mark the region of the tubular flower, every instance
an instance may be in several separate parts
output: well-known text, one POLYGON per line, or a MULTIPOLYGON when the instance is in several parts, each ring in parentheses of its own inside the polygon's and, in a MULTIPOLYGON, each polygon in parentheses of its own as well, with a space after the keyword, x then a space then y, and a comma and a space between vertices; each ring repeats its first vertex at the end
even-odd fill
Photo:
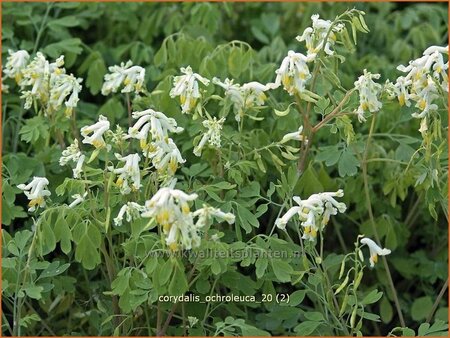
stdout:
POLYGON ((140 180, 140 171, 139 164, 140 158, 138 154, 131 154, 123 157, 119 154, 116 153, 115 156, 119 161, 126 162, 122 168, 115 169, 112 167, 108 167, 113 173, 120 174, 115 184, 119 187, 122 194, 127 194, 132 191, 136 191, 140 189, 141 185, 140 180), (129 180, 131 181, 131 185, 129 184, 129 180))
POLYGON ((300 53, 296 53, 291 50, 288 54, 283 60, 279 68, 275 72, 277 75, 275 83, 266 85, 273 89, 278 87, 282 84, 285 90, 291 95, 304 92, 306 83, 311 77, 311 75, 307 63, 309 60, 307 57, 300 53))
POLYGON ((150 143, 144 151, 144 155, 152 160, 153 166, 157 169, 159 173, 166 173, 170 176, 173 176, 178 168, 179 164, 186 162, 182 157, 180 152, 178 148, 170 137, 167 142, 165 141, 158 141, 150 143))
POLYGON ((49 108, 47 113, 52 111, 51 107, 47 107, 50 98, 51 84, 55 82, 51 78, 65 73, 65 69, 63 68, 64 62, 64 56, 60 56, 54 63, 49 63, 42 53, 38 52, 35 57, 22 72, 23 77, 19 84, 23 88, 28 86, 32 86, 31 90, 27 91, 23 90, 22 92, 27 98, 26 107, 31 106, 30 102, 34 99, 39 100, 43 106, 49 108))
POLYGON ((189 113, 196 105, 201 96, 199 89, 198 81, 200 81, 203 85, 208 86, 210 81, 196 73, 193 72, 191 67, 187 66, 186 68, 180 68, 180 71, 185 75, 175 76, 174 78, 173 87, 170 92, 170 97, 175 98, 173 97, 179 96, 182 110, 182 113, 189 113))
POLYGON ((382 86, 379 84, 374 82, 373 79, 379 79, 381 74, 372 74, 365 69, 364 70, 364 74, 360 76, 354 84, 356 89, 359 93, 359 106, 356 111, 355 111, 358 117, 359 122, 363 122, 367 120, 364 116, 366 111, 374 112, 378 112, 382 107, 382 103, 378 100, 377 96, 381 93, 382 86))
POLYGON ((49 182, 45 177, 33 177, 33 179, 28 185, 20 184, 16 187, 24 191, 24 193, 29 200, 28 207, 29 207, 28 212, 32 212, 36 210, 36 208, 42 207, 42 208, 46 206, 45 197, 51 195, 51 192, 46 189, 49 182))
POLYGON ((254 107, 258 107, 264 105, 267 98, 264 92, 271 88, 260 83, 256 82, 250 82, 245 84, 241 86, 238 84, 234 84, 233 81, 227 78, 222 82, 217 78, 213 78, 212 82, 216 84, 225 89, 225 95, 230 98, 230 99, 233 104, 235 112, 235 119, 239 122, 244 114, 245 111, 254 107))
POLYGON ((73 144, 72 144, 63 151, 59 161, 60 166, 64 166, 68 164, 68 162, 76 162, 76 166, 73 170, 73 178, 80 178, 80 175, 82 171, 82 166, 84 162, 86 156, 82 154, 79 148, 79 145, 77 139, 75 139, 73 144))
POLYGON ((145 150, 148 146, 149 137, 148 134, 150 133, 153 140, 157 141, 166 140, 169 132, 178 133, 182 132, 184 130, 182 127, 178 127, 175 119, 169 118, 163 113, 155 111, 152 109, 148 109, 140 112, 132 112, 133 119, 137 119, 136 123, 128 129, 128 133, 129 137, 140 140, 142 150, 145 150))
POLYGON ((127 222, 130 222, 136 219, 140 218, 140 213, 146 210, 145 209, 144 207, 134 202, 128 202, 121 207, 117 216, 113 221, 116 226, 121 226, 123 222, 123 218, 125 214, 127 222))
POLYGON ((221 132, 225 118, 223 117, 218 120, 214 117, 213 119, 203 121, 203 126, 208 129, 206 133, 204 133, 198 145, 194 149, 193 153, 197 156, 201 156, 201 153, 203 148, 207 142, 212 146, 216 148, 221 148, 221 132))
POLYGON ((72 75, 62 74, 57 75, 53 73, 50 77, 50 94, 49 109, 51 112, 57 110, 61 107, 64 100, 69 96, 65 103, 64 103, 66 107, 65 111, 65 115, 69 117, 71 116, 74 108, 76 107, 79 100, 78 95, 82 88, 81 84, 80 84, 83 80, 80 78, 76 78, 72 75))
POLYGON ((207 225, 208 221, 214 218, 218 219, 220 221, 225 221, 229 224, 233 224, 235 221, 235 216, 231 213, 226 213, 219 209, 204 205, 203 208, 197 210, 193 212, 193 216, 198 218, 196 225, 198 228, 202 228, 207 225))
POLYGON ((285 143, 291 140, 295 140, 304 142, 308 142, 307 141, 306 137, 302 134, 303 128, 303 126, 300 126, 298 130, 298 131, 286 134, 282 139, 280 142, 281 143, 285 143))
POLYGON ((343 203, 337 202, 334 197, 342 197, 344 193, 341 189, 336 192, 325 192, 311 195, 308 199, 304 200, 297 196, 294 196, 293 199, 298 205, 289 209, 283 217, 277 219, 275 223, 278 228, 285 229, 288 222, 293 216, 298 215, 300 219, 303 230, 303 234, 302 238, 307 240, 314 241, 317 236, 317 232, 323 229, 329 221, 331 215, 334 215, 345 212, 347 206, 343 203))
POLYGON ((79 194, 72 195, 72 198, 75 200, 67 207, 72 208, 73 208, 83 202, 88 193, 86 191, 83 195, 79 194))
POLYGON ((97 148, 101 148, 106 146, 106 143, 103 138, 103 134, 109 129, 110 123, 107 118, 100 114, 98 122, 94 124, 89 126, 85 126, 81 128, 81 134, 84 138, 81 142, 85 144, 90 144, 97 148), (92 133, 91 137, 88 135, 92 133))
POLYGON ((111 93, 116 93, 121 86, 124 85, 121 91, 123 93, 127 93, 134 92, 137 94, 141 92, 143 86, 145 75, 145 69, 139 66, 132 66, 133 64, 131 60, 127 61, 129 62, 123 63, 123 61, 120 65, 110 66, 108 69, 110 73, 106 74, 104 77, 104 81, 101 92, 105 96, 111 93))
POLYGON ((370 263, 370 267, 374 267, 375 263, 377 263, 378 259, 378 256, 383 256, 391 254, 391 250, 384 248, 379 247, 372 239, 366 238, 362 238, 361 241, 362 244, 366 244, 369 248, 370 254, 370 260, 369 258, 370 263))
POLYGON ((332 55, 335 53, 330 49, 334 46, 336 39, 336 33, 338 33, 344 28, 344 24, 340 23, 335 24, 332 28, 332 21, 320 19, 318 13, 311 16, 312 23, 312 27, 306 28, 302 35, 295 37, 297 41, 301 42, 305 41, 306 46, 307 50, 307 55, 309 59, 314 59, 319 52, 323 49, 327 55, 332 55))
POLYGON ((155 218, 156 222, 161 226, 166 238, 166 243, 172 251, 177 251, 180 247, 187 250, 200 245, 200 238, 198 229, 193 222, 193 217, 188 203, 195 200, 198 196, 197 194, 187 194, 180 190, 165 187, 160 189, 150 200, 146 201, 145 206, 146 210, 142 213, 142 217, 155 218))
POLYGON ((28 63, 30 57, 27 51, 23 50, 19 50, 15 52, 8 50, 8 54, 7 61, 4 69, 4 73, 7 77, 15 79, 16 83, 19 84, 23 78, 22 72, 26 67, 28 63))
POLYGON ((418 118, 425 118, 430 111, 434 111, 438 109, 437 105, 432 102, 439 97, 439 88, 444 91, 448 92, 448 77, 447 73, 448 65, 448 61, 444 63, 444 54, 448 54, 448 47, 432 46, 424 51, 423 56, 417 59, 410 61, 408 66, 400 65, 396 68, 407 75, 397 78, 395 86, 400 89, 396 92, 400 105, 406 104, 408 107, 410 104, 409 100, 416 102, 415 107, 418 108, 418 112, 414 112, 412 116, 418 118))

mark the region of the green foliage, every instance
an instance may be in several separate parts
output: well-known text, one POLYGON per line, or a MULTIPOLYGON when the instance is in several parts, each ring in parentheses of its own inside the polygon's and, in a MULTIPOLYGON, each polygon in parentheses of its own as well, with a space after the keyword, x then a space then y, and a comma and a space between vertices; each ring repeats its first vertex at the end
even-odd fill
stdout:
POLYGON ((428 116, 428 131, 418 132, 420 121, 410 116, 416 111, 415 102, 403 107, 388 97, 385 84, 378 98, 383 105, 379 112, 366 112, 364 124, 355 117, 361 100, 354 84, 365 68, 373 74, 380 73, 379 84, 403 75, 396 67, 420 56, 427 47, 447 42, 447 8, 445 4, 355 3, 353 11, 346 3, 20 3, 2 3, 2 62, 7 64, 8 50, 27 49, 32 59, 39 50, 52 62, 63 54, 67 73, 83 79, 79 103, 69 119, 62 109, 50 113, 45 106, 49 97, 34 100, 27 110, 15 79, 3 78, 10 91, 2 94, 3 129, 2 200, 2 307, 4 311, 2 333, 6 335, 67 335, 314 336, 365 335, 448 336, 448 301, 440 291, 448 278, 448 199, 447 96, 441 89, 435 101, 439 108, 428 116), (305 43, 294 40, 311 24, 311 16, 318 12, 321 18, 345 24, 335 36, 332 56, 321 50, 309 65, 312 78, 304 90, 291 96, 281 88, 265 91, 263 103, 239 110, 225 89, 215 84, 199 85, 201 95, 190 114, 182 114, 178 97, 170 97, 174 79, 186 65, 209 80, 230 78, 236 83, 273 83, 281 62, 290 50, 307 54, 305 43), (200 244, 189 250, 170 248, 164 226, 157 217, 145 218, 124 215, 120 226, 116 220, 123 205, 133 202, 143 205, 168 183, 198 198, 188 203, 193 213, 207 205, 235 215, 234 224, 210 217, 200 231, 200 244), (175 173, 173 183, 144 156, 136 139, 120 139, 120 130, 126 134, 135 122, 130 114, 151 108, 173 118, 185 131, 170 135, 185 161, 175 173), (344 189, 345 210, 319 226, 314 242, 305 240, 305 221, 293 216, 283 229, 275 223, 294 205, 293 195, 306 201, 310 195, 344 189), (108 68, 128 60, 146 69, 142 92, 101 94, 108 68), (124 155, 140 153, 140 189, 122 194, 115 154, 124 155), (35 176, 49 179, 46 206, 27 213, 30 201, 17 186, 31 181, 35 176), (79 128, 96 123, 100 114, 110 121, 110 130, 103 135, 110 148, 96 148, 84 142, 79 128), (224 118, 220 148, 207 143, 198 157, 192 152, 208 130, 203 123, 214 118, 224 118), (61 166, 61 152, 76 140, 86 158, 80 178, 73 177, 74 164, 61 166), (393 252, 381 257, 373 269, 368 267, 368 248, 360 242, 360 234, 375 239, 393 252), (301 125, 303 139, 284 137, 298 131, 301 125), (239 299, 210 300, 215 296, 235 296, 239 299), (69 207, 79 194, 84 198, 74 207, 69 207), (181 301, 181 296, 199 299, 181 301))

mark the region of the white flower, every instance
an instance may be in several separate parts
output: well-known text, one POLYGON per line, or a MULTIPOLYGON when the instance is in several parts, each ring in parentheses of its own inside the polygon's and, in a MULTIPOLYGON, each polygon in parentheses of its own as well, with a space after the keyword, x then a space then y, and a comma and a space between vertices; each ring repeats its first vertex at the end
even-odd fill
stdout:
POLYGON ((83 202, 88 193, 86 192, 82 195, 78 194, 72 195, 72 198, 75 200, 67 207, 72 208, 73 208, 83 202))
POLYGON ((141 92, 145 76, 145 69, 139 66, 132 66, 132 61, 130 60, 126 63, 121 63, 120 65, 110 66, 108 69, 110 73, 106 74, 104 77, 104 83, 101 91, 102 95, 106 95, 117 92, 123 83, 124 87, 121 91, 123 93, 135 92, 137 94, 141 92))
POLYGON ((140 218, 140 213, 144 211, 145 209, 146 208, 134 202, 128 202, 121 207, 117 216, 113 221, 116 226, 121 226, 123 222, 123 218, 125 214, 127 222, 130 222, 136 219, 140 218))
POLYGON ((33 179, 28 185, 20 184, 16 187, 24 191, 24 193, 30 201, 28 205, 29 209, 27 211, 32 212, 36 210, 36 208, 42 207, 42 208, 46 206, 45 197, 51 195, 51 191, 45 190, 49 182, 45 177, 33 177, 33 179))
POLYGON ((8 50, 8 54, 7 61, 4 69, 4 73, 7 77, 15 79, 16 83, 20 83, 23 77, 22 72, 27 65, 30 57, 27 51, 21 50, 14 52, 12 50, 8 50))
POLYGON ((362 238, 361 241, 362 244, 366 244, 369 248, 370 253, 370 257, 369 262, 370 260, 370 266, 373 267, 378 260, 378 256, 383 256, 391 254, 391 250, 384 248, 379 247, 372 239, 366 238, 362 238))
POLYGON ((266 85, 273 89, 278 87, 282 84, 285 90, 291 95, 301 93, 305 91, 305 86, 307 82, 311 77, 311 75, 307 63, 309 60, 306 56, 300 53, 296 53, 291 50, 288 54, 283 60, 279 68, 275 71, 277 75, 276 79, 274 84, 266 85))
POLYGON ((179 165, 185 162, 178 148, 171 138, 166 141, 159 141, 153 142, 148 145, 144 151, 145 156, 152 159, 153 166, 157 169, 159 173, 166 173, 171 176, 174 175, 179 165))
POLYGON ((121 194, 127 194, 132 191, 136 191, 140 189, 141 185, 140 180, 140 171, 139 164, 140 158, 138 154, 131 154, 123 157, 119 154, 116 153, 115 156, 119 161, 126 162, 122 168, 115 169, 112 167, 108 167, 113 173, 120 174, 115 184, 120 187, 121 194), (129 182, 130 179, 131 185, 129 182))
POLYGON ((214 77, 212 81, 214 83, 225 89, 225 95, 230 98, 234 108, 235 112, 235 119, 239 122, 246 111, 251 108, 256 107, 262 106, 265 102, 267 98, 264 92, 271 88, 267 86, 257 82, 250 82, 245 84, 241 86, 238 84, 234 84, 233 81, 227 78, 222 83, 218 78, 214 77))
POLYGON ((309 59, 314 59, 319 51, 323 49, 327 55, 332 55, 335 53, 330 48, 334 46, 336 39, 336 33, 338 33, 344 28, 344 24, 340 23, 335 24, 331 29, 332 21, 320 19, 318 14, 311 15, 312 23, 312 27, 306 28, 302 35, 296 37, 296 40, 300 42, 305 41, 306 46, 307 50, 307 55, 309 59))
POLYGON ((432 102, 439 97, 439 87, 444 91, 448 92, 448 77, 447 73, 448 67, 448 60, 445 64, 443 54, 448 54, 448 47, 432 46, 424 51, 423 56, 417 59, 410 61, 408 66, 400 65, 396 68, 407 75, 397 78, 396 85, 399 89, 396 93, 401 106, 404 102, 409 107, 411 100, 415 102, 415 107, 419 109, 419 112, 414 112, 412 116, 418 118, 425 118, 430 111, 434 111, 438 109, 437 105, 432 102))
POLYGON ((367 110, 373 113, 378 111, 382 108, 382 103, 378 100, 378 96, 381 92, 382 86, 379 84, 374 82, 373 79, 379 79, 381 74, 372 74, 365 69, 364 70, 364 74, 360 76, 354 84, 356 89, 359 93, 359 106, 356 112, 359 122, 363 122, 366 121, 364 114, 367 110))
POLYGON ((189 202, 193 201, 199 196, 196 194, 187 194, 180 190, 165 187, 160 189, 150 200, 146 201, 145 206, 146 210, 142 213, 142 217, 155 218, 156 222, 161 225, 166 238, 166 243, 172 251, 176 251, 180 246, 184 249, 190 249, 194 247, 198 247, 200 244, 199 230, 193 222, 193 217, 189 206, 189 202))
POLYGON ((189 113, 196 105, 201 96, 199 89, 198 81, 200 81, 203 85, 208 86, 209 84, 209 80, 203 77, 198 74, 193 72, 191 67, 187 66, 186 68, 180 68, 180 71, 185 75, 175 76, 174 79, 173 87, 170 92, 170 96, 173 98, 179 95, 182 113, 189 113))
POLYGON ((52 74, 50 78, 50 95, 49 108, 51 111, 55 111, 59 109, 64 101, 68 95, 69 97, 65 102, 66 109, 64 114, 68 117, 71 116, 74 108, 76 107, 79 100, 78 95, 82 88, 80 84, 83 80, 80 78, 76 78, 72 75, 62 74, 58 75, 52 74))
POLYGON ((67 163, 71 161, 74 162, 78 161, 81 155, 81 152, 79 148, 78 140, 76 138, 73 143, 69 145, 66 149, 62 151, 62 154, 59 160, 59 162, 60 166, 64 166, 68 164, 67 163))
POLYGON ((324 192, 311 195, 308 199, 304 200, 297 196, 293 196, 293 200, 298 204, 288 210, 285 215, 277 219, 275 223, 278 228, 285 229, 288 222, 293 216, 298 215, 304 232, 302 238, 307 240, 314 241, 317 236, 317 232, 323 229, 330 219, 330 215, 334 215, 345 212, 347 206, 343 203, 337 202, 334 197, 343 197, 343 190, 339 190, 336 192, 324 192))
POLYGON ((106 144, 103 138, 103 134, 109 129, 110 123, 107 118, 100 114, 98 122, 92 125, 83 127, 81 129, 81 134, 84 138, 81 143, 87 144, 91 144, 96 148, 100 148, 106 146, 106 144), (92 133, 91 137, 88 135, 92 133))
POLYGON ((1 82, 1 93, 9 93, 9 86, 4 83, 5 77, 2 77, 1 82))
POLYGON ((204 133, 198 145, 194 148, 193 152, 195 156, 200 156, 203 148, 207 142, 212 146, 216 148, 221 148, 221 132, 222 128, 225 118, 223 117, 218 120, 214 117, 213 119, 203 121, 203 126, 208 129, 206 133, 204 133))
POLYGON ((204 205, 203 208, 199 209, 194 212, 193 211, 193 216, 198 218, 196 225, 199 228, 203 228, 207 223, 210 219, 211 221, 213 217, 221 221, 225 221, 229 224, 233 224, 235 221, 235 217, 236 216, 231 213, 226 213, 219 209, 204 205))
POLYGON ((81 177, 82 169, 83 163, 84 165, 85 155, 83 154, 78 158, 76 166, 73 170, 73 178, 75 178, 77 179, 81 177))
MULTIPOLYGON (((35 57, 22 72, 23 78, 19 84, 23 89, 28 86, 32 86, 31 90, 28 91, 27 98, 27 106, 29 105, 30 97, 33 99, 39 100, 44 107, 49 108, 47 107, 50 97, 51 83, 55 82, 49 80, 53 77, 65 74, 65 69, 63 68, 64 62, 64 56, 60 56, 54 63, 49 63, 49 62, 42 53, 38 52, 35 57)), ((45 113, 51 112, 51 108, 50 111, 46 111, 45 113)))
POLYGON ((175 119, 169 118, 161 112, 154 111, 153 109, 149 109, 139 112, 132 112, 133 119, 137 119, 137 122, 131 127, 128 130, 129 137, 135 138, 140 140, 142 149, 145 150, 148 144, 149 138, 148 134, 150 133, 153 140, 157 141, 166 140, 169 132, 178 133, 182 132, 184 130, 182 127, 178 127, 175 119))
POLYGON ((291 140, 295 140, 300 141, 307 142, 307 141, 306 137, 302 134, 303 128, 303 126, 300 126, 298 130, 298 131, 286 134, 282 139, 280 142, 281 143, 285 143, 291 140))

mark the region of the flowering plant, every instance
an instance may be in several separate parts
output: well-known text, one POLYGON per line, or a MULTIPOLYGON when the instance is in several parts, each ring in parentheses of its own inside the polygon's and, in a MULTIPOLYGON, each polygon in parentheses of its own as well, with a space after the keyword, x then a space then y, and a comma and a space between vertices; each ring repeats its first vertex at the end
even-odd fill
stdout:
MULTIPOLYGON (((50 3, 24 5, 29 16, 42 15, 42 28, 37 27, 35 44, 26 43, 27 30, 20 30, 20 20, 6 21, 7 52, 3 55, 2 95, 5 149, 3 167, 2 292, 5 308, 2 330, 8 334, 145 335, 346 335, 379 334, 400 335, 445 333, 446 289, 446 226, 447 144, 443 134, 448 104, 448 46, 443 45, 444 34, 440 32, 424 46, 412 44, 408 57, 388 62, 389 72, 373 62, 359 62, 355 50, 375 57, 366 36, 389 38, 391 32, 370 32, 371 24, 377 29, 369 4, 354 8, 275 3, 276 14, 255 5, 263 14, 251 24, 252 44, 232 39, 219 29, 219 21, 240 12, 238 5, 222 4, 175 4, 189 20, 185 25, 168 19, 174 12, 167 4, 90 4, 50 3), (90 28, 90 20, 109 26, 105 37, 92 45, 88 37, 70 28, 90 28), (121 22, 122 9, 126 18, 152 18, 121 22), (416 247, 417 243, 434 249, 430 253, 416 247), (129 43, 130 36, 139 38, 139 43, 129 43), (303 13, 299 23, 295 13, 303 13), (417 229, 426 222, 427 230, 417 229)), ((15 4, 6 4, 5 11, 14 19, 24 17, 15 4)), ((385 11, 386 3, 374 7, 385 11)), ((251 4, 241 7, 251 12, 251 4)))

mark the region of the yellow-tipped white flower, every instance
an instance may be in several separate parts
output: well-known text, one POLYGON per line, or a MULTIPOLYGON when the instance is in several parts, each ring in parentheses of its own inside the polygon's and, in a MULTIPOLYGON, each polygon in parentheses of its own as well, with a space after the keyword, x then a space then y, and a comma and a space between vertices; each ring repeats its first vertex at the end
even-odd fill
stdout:
POLYGON ((141 212, 145 211, 145 207, 142 206, 134 202, 129 202, 127 203, 121 207, 117 216, 113 221, 116 226, 120 226, 122 225, 124 216, 126 216, 127 223, 128 222, 130 222, 141 217, 140 214, 141 212))
POLYGON ((298 130, 298 131, 286 134, 282 139, 280 142, 281 143, 285 143, 291 140, 301 141, 303 142, 307 142, 307 141, 306 137, 302 134, 303 128, 303 126, 300 126, 298 130))
POLYGON ((169 132, 178 133, 182 132, 184 130, 182 127, 178 127, 175 119, 169 118, 161 112, 154 111, 153 109, 149 109, 139 112, 132 112, 133 119, 137 119, 136 123, 128 129, 128 134, 130 138, 140 139, 142 151, 146 149, 148 144, 149 138, 148 134, 151 133, 151 139, 156 141, 167 140, 169 132))
POLYGON ((210 81, 198 74, 193 72, 191 67, 187 66, 186 68, 180 68, 180 71, 185 75, 175 76, 174 78, 173 87, 170 92, 170 96, 173 98, 179 96, 182 110, 182 113, 189 113, 197 105, 198 101, 201 97, 198 81, 202 83, 203 85, 208 86, 210 81))
POLYGON ((187 194, 180 190, 165 187, 160 189, 150 200, 146 201, 145 206, 146 210, 142 213, 142 217, 155 218, 156 222, 161 226, 166 237, 166 243, 172 251, 177 251, 180 247, 187 250, 200 245, 200 240, 199 231, 193 222, 193 217, 190 208, 189 203, 195 200, 199 196, 196 194, 187 194))
POLYGON ((372 74, 365 69, 364 70, 364 74, 360 76, 354 84, 356 89, 359 93, 359 106, 356 111, 355 111, 358 117, 359 122, 363 122, 367 120, 364 115, 367 111, 373 112, 371 113, 377 112, 381 109, 382 103, 378 99, 379 94, 381 93, 382 87, 380 84, 374 82, 373 79, 379 79, 381 74, 372 74))
POLYGON ((336 192, 324 192, 311 195, 308 199, 304 200, 297 196, 293 196, 293 200, 298 204, 288 210, 285 215, 277 219, 275 223, 278 228, 285 229, 288 222, 293 216, 298 215, 303 229, 303 234, 302 238, 307 240, 314 241, 317 236, 317 232, 323 229, 329 221, 331 215, 335 215, 339 212, 342 213, 346 211, 346 206, 344 203, 335 201, 335 197, 343 197, 343 190, 339 190, 336 192))
POLYGON ((275 83, 266 85, 270 88, 274 89, 278 87, 282 84, 285 90, 291 95, 297 94, 301 93, 305 91, 305 86, 307 82, 311 77, 307 62, 310 61, 306 56, 300 53, 296 53, 291 50, 288 54, 283 60, 279 68, 275 71, 277 75, 276 78, 275 83))
POLYGON ((60 166, 64 166, 68 164, 69 162, 73 162, 76 163, 76 167, 73 170, 73 178, 80 178, 81 173, 82 171, 82 167, 85 159, 85 155, 82 154, 79 148, 79 145, 77 139, 75 139, 74 142, 63 151, 59 161, 60 166))
POLYGON ((79 194, 72 195, 72 198, 75 200, 67 207, 72 208, 73 208, 78 205, 82 203, 85 199, 88 193, 86 191, 83 195, 79 194))
POLYGON ((54 111, 58 110, 62 105, 64 100, 66 100, 64 103, 66 107, 65 114, 67 117, 71 117, 74 107, 75 109, 79 100, 78 95, 82 88, 81 83, 83 80, 80 78, 76 78, 72 75, 62 74, 57 75, 53 73, 50 78, 50 93, 49 110, 54 111), (68 98, 66 101, 67 96, 68 98))
POLYGON ((332 28, 332 21, 320 19, 318 13, 311 16, 312 23, 312 27, 306 28, 302 35, 296 37, 297 41, 301 42, 305 41, 306 46, 307 50, 307 55, 309 59, 313 60, 322 48, 327 55, 333 55, 334 51, 330 49, 334 46, 336 39, 336 33, 339 33, 344 28, 344 24, 340 23, 335 24, 332 28))
POLYGON ((204 146, 208 142, 212 147, 219 148, 221 147, 221 132, 222 128, 225 118, 223 117, 218 120, 214 117, 213 119, 203 121, 203 126, 208 129, 203 135, 198 145, 194 148, 193 152, 195 156, 200 156, 204 146))
POLYGON ((50 98, 51 86, 54 82, 53 78, 54 78, 66 73, 63 67, 64 63, 64 56, 60 56, 54 63, 49 63, 49 62, 42 53, 38 52, 35 57, 22 72, 23 77, 19 84, 23 88, 31 86, 31 90, 27 90, 23 89, 22 93, 27 98, 26 107, 31 106, 30 102, 34 99, 39 100, 46 109, 45 113, 51 113, 52 109, 48 106, 50 98))
POLYGON ((18 85, 21 81, 23 76, 22 72, 26 67, 29 61, 30 56, 27 51, 23 50, 19 50, 15 52, 11 50, 8 50, 8 54, 7 61, 4 69, 4 73, 7 77, 15 79, 15 80, 18 85))
POLYGON ((101 148, 106 146, 106 143, 103 138, 103 134, 109 129, 110 123, 107 118, 100 114, 98 122, 92 125, 83 127, 81 129, 81 134, 84 138, 81 142, 85 144, 90 144, 97 148, 101 148), (90 137, 89 134, 93 134, 90 137))
POLYGON ((144 151, 144 155, 152 160, 153 166, 157 169, 160 174, 166 174, 170 176, 174 175, 180 164, 184 163, 185 161, 182 157, 180 152, 178 148, 171 138, 166 141, 158 141, 150 143, 144 151))
POLYGON ((123 157, 119 154, 115 154, 116 158, 120 161, 125 163, 122 168, 115 169, 112 167, 108 167, 112 172, 118 174, 119 176, 115 184, 119 187, 122 194, 127 194, 133 191, 137 191, 141 188, 140 178, 141 180, 139 164, 140 158, 138 154, 131 154, 123 157))
POLYGON ((265 102, 267 98, 264 92, 271 88, 267 86, 257 82, 253 82, 245 83, 244 85, 234 84, 233 81, 227 78, 222 82, 217 78, 213 78, 212 82, 222 87, 225 91, 225 95, 230 98, 234 108, 236 121, 240 121, 245 112, 249 109, 262 106, 265 102))
POLYGON ((229 224, 233 224, 235 221, 235 215, 231 213, 226 213, 219 209, 204 205, 203 208, 197 210, 193 212, 193 216, 198 218, 196 225, 197 228, 202 228, 207 225, 208 222, 214 218, 218 219, 220 221, 225 221, 229 224))
POLYGON ((123 84, 124 86, 121 91, 123 93, 127 93, 134 92, 137 94, 142 91, 143 84, 145 77, 145 69, 139 66, 132 66, 133 64, 131 60, 126 63, 122 63, 118 65, 108 67, 109 73, 104 76, 104 81, 101 92, 105 96, 111 93, 116 93, 123 84))
POLYGON ((365 237, 366 238, 362 238, 360 242, 363 244, 365 244, 369 247, 370 255, 370 259, 369 259, 371 268, 372 267, 374 267, 378 260, 378 256, 383 256, 391 254, 391 250, 384 248, 379 247, 372 239, 365 237))
POLYGON ((24 193, 29 200, 28 207, 29 207, 28 211, 31 212, 35 211, 37 208, 42 207, 42 208, 46 206, 45 197, 50 196, 51 192, 46 189, 49 182, 46 177, 33 177, 33 179, 28 185, 20 184, 16 187, 24 191, 24 193))

